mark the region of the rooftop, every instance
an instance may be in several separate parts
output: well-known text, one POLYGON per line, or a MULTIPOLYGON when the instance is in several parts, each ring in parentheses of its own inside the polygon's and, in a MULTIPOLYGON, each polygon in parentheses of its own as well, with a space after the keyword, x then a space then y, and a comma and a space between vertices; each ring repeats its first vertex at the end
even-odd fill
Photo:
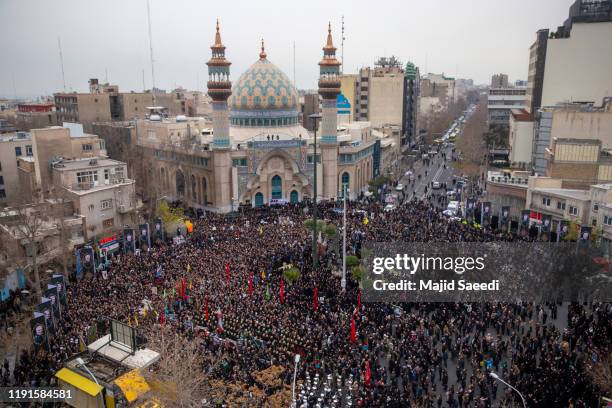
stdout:
POLYGON ((511 112, 512 116, 515 121, 528 122, 532 122, 533 120, 533 115, 524 109, 512 109, 511 112))
POLYGON ((580 190, 557 188, 535 188, 531 191, 534 192, 552 195, 563 198, 568 198, 586 201, 590 199, 590 194, 588 190, 580 190))
POLYGON ((96 168, 114 166, 122 166, 126 163, 115 160, 106 158, 84 158, 82 159, 66 160, 64 159, 54 165, 54 169, 61 171, 67 171, 83 169, 96 168))

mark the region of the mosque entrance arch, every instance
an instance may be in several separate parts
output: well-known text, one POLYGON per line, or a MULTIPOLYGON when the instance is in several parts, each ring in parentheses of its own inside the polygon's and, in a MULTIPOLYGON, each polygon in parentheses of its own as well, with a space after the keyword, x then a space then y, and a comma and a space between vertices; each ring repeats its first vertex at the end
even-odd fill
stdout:
POLYGON ((185 178, 183 173, 181 170, 177 170, 175 178, 177 196, 182 198, 185 194, 185 178))

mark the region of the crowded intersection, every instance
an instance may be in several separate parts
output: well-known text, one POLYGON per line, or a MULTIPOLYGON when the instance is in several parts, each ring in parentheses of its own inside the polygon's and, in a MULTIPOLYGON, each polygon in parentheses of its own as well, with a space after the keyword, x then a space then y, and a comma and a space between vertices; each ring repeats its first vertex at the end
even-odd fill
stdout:
MULTIPOLYGON (((49 348, 23 348, 12 371, 5 360, 2 376, 3 385, 45 386, 54 383, 53 375, 71 354, 79 351, 89 330, 103 319, 116 319, 134 326, 143 338, 155 337, 157 330, 173 331, 195 343, 201 356, 201 375, 233 383, 253 384, 252 373, 274 365, 285 368, 283 382, 291 385, 295 358, 298 354, 296 407, 382 406, 397 407, 517 407, 521 402, 517 395, 489 375, 493 371, 522 391, 528 407, 595 407, 598 393, 587 374, 591 367, 609 353, 612 326, 610 304, 405 304, 361 303, 359 284, 350 277, 343 291, 338 271, 340 253, 333 237, 319 240, 317 268, 313 268, 311 231, 304 226, 313 209, 307 205, 286 205, 258 209, 244 208, 234 217, 210 214, 195 221, 193 231, 183 243, 156 247, 147 252, 117 255, 103 273, 90 274, 67 285, 67 302, 58 330, 50 335, 49 348), (291 264, 301 272, 294 282, 284 280, 281 267, 291 264)), ((444 217, 430 201, 405 201, 394 211, 384 212, 382 203, 370 199, 347 203, 347 233, 349 253, 359 255, 363 241, 449 242, 462 241, 522 240, 510 233, 475 227, 444 217)), ((335 203, 318 204, 319 218, 340 227, 342 216, 335 203)), ((224 402, 210 399, 203 406, 224 406, 224 402)))

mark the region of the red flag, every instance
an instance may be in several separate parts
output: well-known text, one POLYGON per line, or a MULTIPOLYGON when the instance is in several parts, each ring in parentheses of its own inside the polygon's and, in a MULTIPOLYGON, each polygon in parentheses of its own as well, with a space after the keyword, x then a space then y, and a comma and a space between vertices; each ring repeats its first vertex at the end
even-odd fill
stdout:
POLYGON ((313 301, 313 311, 317 311, 318 309, 318 288, 316 287, 314 288, 313 301))
POLYGON ((231 278, 230 266, 229 262, 227 262, 225 267, 226 271, 226 278, 227 282, 229 282, 231 278))
POLYGON ((159 316, 159 322, 162 327, 165 323, 165 310, 162 310, 162 312, 159 316))
POLYGON ((253 292, 253 282, 252 277, 253 279, 252 272, 249 276, 248 285, 249 296, 251 296, 253 292))
POLYGON ((208 300, 209 299, 205 298, 205 321, 208 322, 209 318, 209 311, 208 304, 208 300))
POLYGON ((280 286, 280 300, 281 304, 284 304, 285 298, 285 294, 284 281, 281 277, 280 286))
POLYGON ((371 382, 371 372, 369 360, 366 360, 365 365, 365 374, 364 376, 365 384, 368 388, 369 387, 371 382))
POLYGON ((355 319, 353 314, 351 317, 351 335, 350 339, 352 343, 355 343, 356 341, 356 324, 355 319))
POLYGON ((186 281, 184 277, 181 280, 181 291, 180 293, 183 301, 187 300, 186 299, 186 281))

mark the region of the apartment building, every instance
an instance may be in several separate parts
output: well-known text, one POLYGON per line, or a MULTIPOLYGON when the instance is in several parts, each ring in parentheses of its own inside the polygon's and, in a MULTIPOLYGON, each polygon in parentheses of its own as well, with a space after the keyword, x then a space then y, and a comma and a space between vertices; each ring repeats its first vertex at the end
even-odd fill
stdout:
POLYGON ((16 120, 16 127, 22 131, 29 131, 35 128, 42 128, 48 126, 53 126, 57 125, 57 118, 54 103, 22 103, 17 105, 16 120))
POLYGON ((14 132, 0 135, 0 205, 14 205, 20 203, 23 199, 18 181, 18 161, 20 157, 33 155, 33 143, 31 134, 26 132, 14 132))
POLYGON ((495 125, 509 127, 511 114, 512 109, 526 109, 526 88, 522 87, 508 87, 506 88, 490 88, 488 92, 488 118, 489 126, 495 125))

